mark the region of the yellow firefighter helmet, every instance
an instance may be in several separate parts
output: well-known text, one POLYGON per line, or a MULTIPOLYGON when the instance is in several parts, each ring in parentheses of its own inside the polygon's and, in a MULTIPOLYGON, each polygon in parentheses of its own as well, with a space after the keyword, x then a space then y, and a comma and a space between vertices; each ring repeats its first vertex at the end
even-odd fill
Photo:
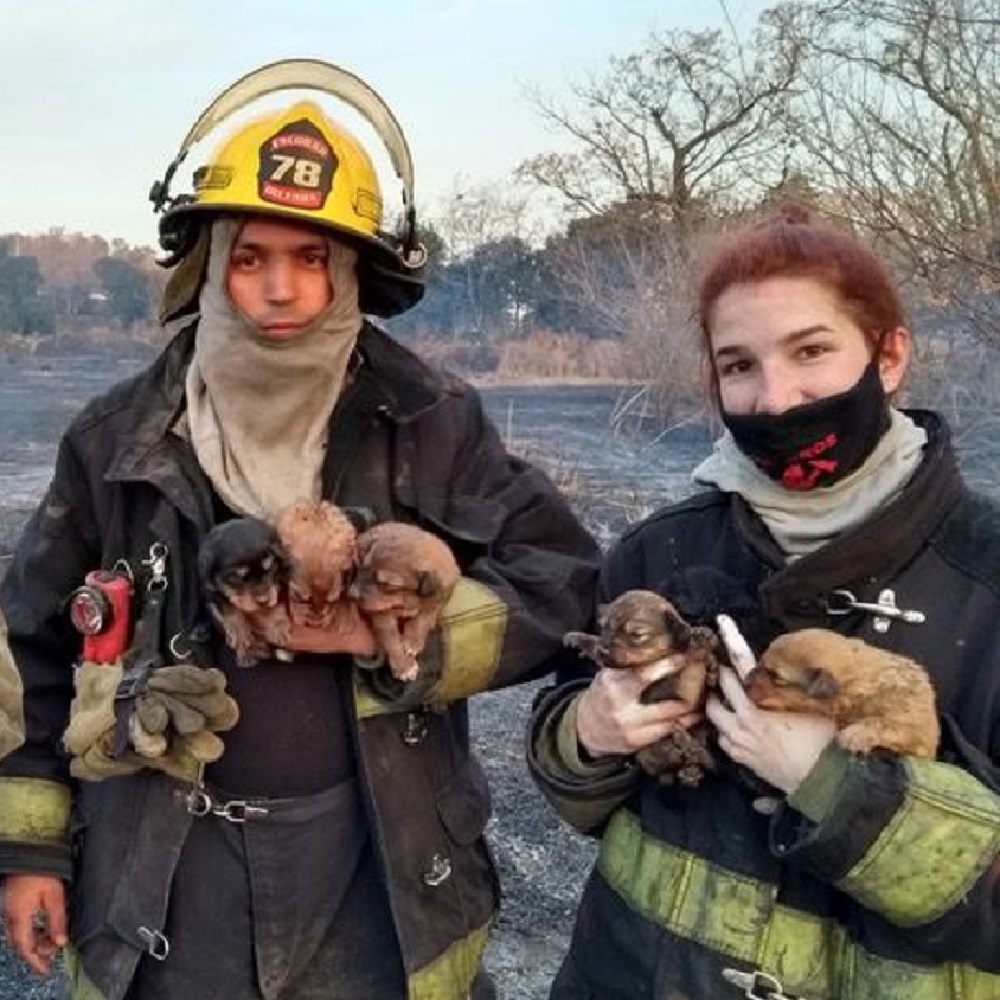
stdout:
POLYGON ((397 314, 417 303, 423 294, 422 273, 427 254, 417 242, 412 167, 406 142, 396 120, 375 92, 351 73, 317 60, 287 60, 263 67, 238 81, 215 100, 192 128, 162 180, 154 184, 150 196, 157 211, 163 210, 160 226, 160 243, 169 256, 163 263, 168 267, 182 260, 193 247, 201 224, 219 214, 248 212, 275 216, 319 226, 352 243, 358 250, 359 291, 362 311, 384 316, 397 314), (341 98, 365 115, 376 128, 403 183, 404 220, 395 234, 384 230, 382 197, 377 173, 368 154, 356 138, 312 101, 301 100, 283 109, 258 116, 230 134, 193 176, 193 193, 169 196, 171 178, 191 147, 224 119, 259 97, 279 90, 310 87, 341 98))

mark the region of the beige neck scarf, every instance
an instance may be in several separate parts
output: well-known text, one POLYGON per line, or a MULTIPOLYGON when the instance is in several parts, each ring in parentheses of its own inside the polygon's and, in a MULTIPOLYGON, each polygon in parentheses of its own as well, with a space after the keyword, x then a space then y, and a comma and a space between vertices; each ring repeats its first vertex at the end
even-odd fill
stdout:
POLYGON ((790 561, 817 549, 848 529, 861 523, 896 496, 910 479, 920 464, 927 439, 926 432, 900 411, 893 409, 890 413, 890 427, 863 465, 841 481, 830 486, 801 492, 789 490, 763 473, 738 448, 728 432, 716 443, 713 453, 694 470, 691 477, 696 483, 713 486, 725 492, 739 494, 763 521, 774 539, 790 561))
POLYGON ((334 300, 310 325, 290 341, 271 342, 231 303, 226 288, 226 274, 231 248, 240 228, 240 220, 223 218, 213 222, 206 278, 199 300, 200 313, 194 351, 186 379, 187 431, 199 462, 223 501, 238 513, 273 520, 279 510, 300 499, 319 500, 329 419, 343 386, 351 353, 362 325, 356 273, 356 251, 336 241, 330 241, 329 273, 334 300))

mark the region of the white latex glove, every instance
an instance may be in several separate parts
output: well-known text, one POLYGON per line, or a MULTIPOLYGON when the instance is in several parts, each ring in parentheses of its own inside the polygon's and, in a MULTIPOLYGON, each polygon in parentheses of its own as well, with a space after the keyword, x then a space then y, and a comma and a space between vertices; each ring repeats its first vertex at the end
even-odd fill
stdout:
POLYGON ((603 668, 599 671, 593 681, 580 698, 577 709, 577 725, 578 739, 585 750, 594 757, 611 754, 631 754, 659 740, 679 724, 688 728, 701 717, 698 713, 691 713, 683 702, 673 701, 645 704, 640 703, 640 695, 647 686, 663 677, 680 670, 685 662, 683 656, 672 656, 636 669, 603 668))
POLYGON ((718 731, 720 748, 733 760, 747 767, 764 780, 789 795, 798 787, 836 734, 835 722, 822 716, 793 713, 770 712, 759 709, 748 699, 742 682, 756 664, 755 658, 735 624, 728 616, 720 615, 717 619, 720 635, 735 669, 721 668, 719 682, 729 707, 713 694, 707 703, 707 715, 718 731))

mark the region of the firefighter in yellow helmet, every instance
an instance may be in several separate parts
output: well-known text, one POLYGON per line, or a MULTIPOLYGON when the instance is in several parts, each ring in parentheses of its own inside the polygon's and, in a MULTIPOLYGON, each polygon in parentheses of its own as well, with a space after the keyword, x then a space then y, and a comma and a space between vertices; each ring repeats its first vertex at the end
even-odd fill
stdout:
MULTIPOLYGON (((495 991, 480 962, 498 902, 496 873, 483 837, 490 807, 483 772, 470 751, 465 698, 545 672, 565 631, 584 626, 593 597, 597 548, 543 474, 508 455, 473 388, 428 366, 367 318, 411 308, 422 293, 410 157, 394 116, 362 81, 328 64, 299 60, 267 66, 224 91, 199 119, 153 193, 171 273, 161 311, 173 339, 149 368, 90 403, 65 434, 48 494, 27 529, 0 590, 13 655, 24 687, 26 743, 0 763, 0 872, 6 873, 5 918, 10 945, 42 975, 64 945, 72 996, 88 1000, 376 1000, 490 998, 495 991), (416 522, 450 545, 463 574, 420 658, 416 680, 395 681, 362 617, 243 669, 208 616, 196 568, 210 529, 243 518, 258 526, 300 499, 331 501, 376 521, 416 522), (298 101, 243 123, 195 173, 192 192, 171 196, 170 185, 190 146, 257 97, 306 86, 332 93, 370 118, 403 185, 402 224, 389 229, 373 163, 356 139, 312 101, 298 101), (126 583, 131 596, 110 620, 137 622, 123 651, 74 636, 65 619, 67 596, 108 582, 96 569, 126 583)), ((261 565, 228 554, 244 578, 261 565)))

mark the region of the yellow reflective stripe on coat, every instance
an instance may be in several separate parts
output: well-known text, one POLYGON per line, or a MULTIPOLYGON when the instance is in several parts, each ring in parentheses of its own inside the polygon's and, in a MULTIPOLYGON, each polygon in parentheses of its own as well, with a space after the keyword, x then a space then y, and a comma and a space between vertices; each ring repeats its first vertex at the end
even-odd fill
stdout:
POLYGON ((465 1000, 480 966, 492 924, 489 923, 471 932, 467 937, 454 943, 439 957, 413 974, 408 979, 408 1000, 465 1000))
POLYGON ((0 759, 24 743, 25 728, 22 681, 9 648, 6 621, 0 612, 0 759))
POLYGON ((950 765, 909 757, 903 762, 909 779, 906 800, 863 858, 836 884, 847 893, 900 926, 916 926, 933 921, 954 907, 1000 853, 1000 800, 967 773, 950 765), (920 858, 919 867, 914 867, 912 858, 920 858))
POLYGON ((775 886, 713 865, 702 858, 647 836, 635 815, 621 809, 612 818, 602 840, 598 868, 609 885, 634 911, 680 938, 699 943, 716 953, 748 964, 778 978, 787 994, 817 1000, 1000 1000, 1000 977, 961 965, 920 966, 870 955, 834 922, 777 903, 775 886))
POLYGON ((69 835, 70 793, 68 787, 57 782, 33 778, 3 777, 0 781, 0 840, 7 840, 51 844, 67 844, 69 835))
POLYGON ((75 948, 70 945, 64 949, 65 970, 70 987, 70 997, 74 1000, 105 1000, 104 996, 90 980, 83 970, 82 963, 75 948))
POLYGON ((499 665, 507 621, 507 606, 488 586, 463 576, 443 610, 439 622, 443 659, 441 676, 430 692, 429 701, 443 703, 458 701, 487 688, 499 665))

